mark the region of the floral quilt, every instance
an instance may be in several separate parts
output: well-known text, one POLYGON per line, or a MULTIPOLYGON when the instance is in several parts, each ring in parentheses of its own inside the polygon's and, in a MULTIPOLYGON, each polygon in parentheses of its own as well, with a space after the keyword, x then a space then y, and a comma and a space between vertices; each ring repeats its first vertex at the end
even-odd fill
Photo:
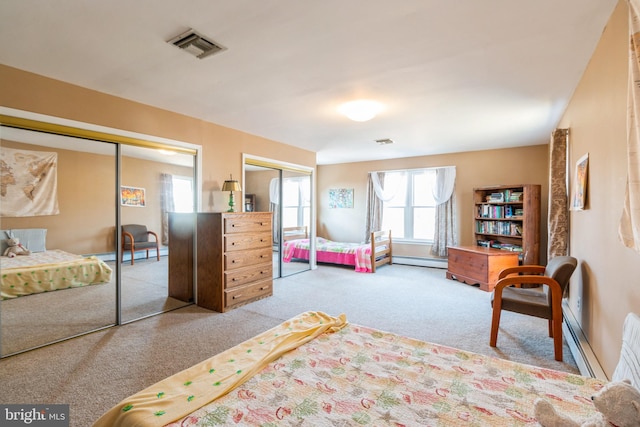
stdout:
POLYGON ((264 426, 448 426, 457 425, 480 426, 537 426, 533 413, 533 403, 538 396, 547 399, 560 411, 578 418, 588 417, 594 410, 589 397, 603 385, 600 380, 502 360, 421 341, 357 325, 349 325, 337 332, 325 334, 301 346, 268 365, 254 377, 225 396, 170 425, 175 426, 214 426, 221 425, 264 426))

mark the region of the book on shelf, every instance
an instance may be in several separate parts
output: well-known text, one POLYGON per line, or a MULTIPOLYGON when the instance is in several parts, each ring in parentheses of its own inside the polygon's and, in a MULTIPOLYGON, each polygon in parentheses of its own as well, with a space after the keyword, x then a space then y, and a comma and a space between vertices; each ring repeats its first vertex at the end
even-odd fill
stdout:
POLYGON ((489 199, 490 202, 504 202, 505 199, 503 198, 505 197, 504 193, 500 192, 494 192, 496 193, 491 193, 489 199))

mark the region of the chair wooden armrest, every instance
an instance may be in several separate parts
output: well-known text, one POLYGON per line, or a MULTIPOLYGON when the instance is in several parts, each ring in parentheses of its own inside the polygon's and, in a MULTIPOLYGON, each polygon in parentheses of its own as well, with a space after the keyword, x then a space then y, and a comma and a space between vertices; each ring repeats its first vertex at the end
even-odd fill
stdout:
POLYGON ((538 265, 520 265, 522 266, 511 267, 503 269, 499 274, 498 279, 501 279, 511 274, 529 273, 530 274, 543 274, 546 267, 538 265))
POLYGON ((134 242, 134 238, 132 234, 128 232, 124 231, 122 232, 123 238, 123 243, 126 243, 126 238, 130 238, 129 239, 132 244, 134 242))
POLYGON ((155 239, 157 243, 159 241, 157 233, 156 233, 152 231, 148 231, 146 232, 150 235, 152 235, 156 238, 155 239))

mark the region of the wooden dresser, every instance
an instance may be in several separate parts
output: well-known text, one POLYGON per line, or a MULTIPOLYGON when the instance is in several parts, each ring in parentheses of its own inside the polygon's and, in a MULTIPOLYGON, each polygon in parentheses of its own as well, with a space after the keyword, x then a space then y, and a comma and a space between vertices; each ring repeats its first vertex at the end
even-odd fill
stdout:
POLYGON ((222 312, 273 294, 272 214, 268 212, 252 212, 250 213, 198 213, 196 223, 197 273, 197 304, 205 308, 222 312))
POLYGON ((519 266, 518 253, 509 251, 478 246, 448 247, 448 269, 446 273, 446 278, 457 280, 469 284, 479 284, 480 289, 487 291, 492 291, 497 281, 500 271, 505 268, 519 266))

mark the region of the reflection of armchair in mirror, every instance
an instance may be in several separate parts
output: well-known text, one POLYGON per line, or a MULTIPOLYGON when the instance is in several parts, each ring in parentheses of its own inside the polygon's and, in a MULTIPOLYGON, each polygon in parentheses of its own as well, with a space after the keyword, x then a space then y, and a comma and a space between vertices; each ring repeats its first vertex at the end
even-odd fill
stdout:
POLYGON ((157 260, 160 261, 160 249, 158 236, 154 231, 149 231, 145 225, 132 224, 122 226, 122 261, 124 261, 124 257, 125 251, 130 251, 131 257, 131 265, 134 265, 135 252, 146 250, 146 258, 149 259, 149 250, 155 248, 157 260))

